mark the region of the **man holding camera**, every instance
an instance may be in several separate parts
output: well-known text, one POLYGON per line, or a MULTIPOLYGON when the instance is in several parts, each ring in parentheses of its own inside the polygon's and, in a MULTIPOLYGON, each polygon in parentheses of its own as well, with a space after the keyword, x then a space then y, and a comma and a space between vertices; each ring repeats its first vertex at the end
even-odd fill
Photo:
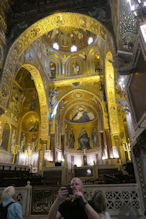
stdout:
POLYGON ((71 189, 69 189, 66 187, 62 187, 59 189, 57 197, 50 209, 48 217, 48 219, 59 219, 62 217, 65 219, 100 219, 100 217, 97 212, 93 209, 89 203, 88 203, 83 194, 83 184, 81 180, 78 178, 76 177, 71 180, 71 189), (70 197, 70 199, 67 199, 65 198, 70 197))

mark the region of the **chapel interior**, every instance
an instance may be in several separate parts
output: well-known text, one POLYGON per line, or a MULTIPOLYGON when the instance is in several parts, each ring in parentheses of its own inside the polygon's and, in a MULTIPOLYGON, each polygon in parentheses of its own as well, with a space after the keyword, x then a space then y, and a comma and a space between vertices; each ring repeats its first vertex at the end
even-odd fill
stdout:
MULTIPOLYGON (((33 192, 33 188, 55 188, 62 185, 67 185, 74 176, 80 177, 87 188, 88 193, 92 187, 102 189, 106 192, 108 187, 112 187, 128 185, 126 192, 134 187, 138 194, 133 202, 133 207, 137 209, 139 215, 134 218, 143 218, 146 213, 146 93, 146 0, 66 0, 62 1, 54 0, 0 0, 0 7, 0 178, 0 192, 3 187, 13 184, 17 187, 24 187, 29 180, 33 192)), ((46 215, 45 210, 37 209, 35 205, 37 197, 32 195, 32 202, 31 215, 46 215)), ((113 217, 119 213, 122 204, 112 207, 109 200, 108 207, 113 217)), ((41 205, 50 206, 51 201, 47 201, 41 205)))

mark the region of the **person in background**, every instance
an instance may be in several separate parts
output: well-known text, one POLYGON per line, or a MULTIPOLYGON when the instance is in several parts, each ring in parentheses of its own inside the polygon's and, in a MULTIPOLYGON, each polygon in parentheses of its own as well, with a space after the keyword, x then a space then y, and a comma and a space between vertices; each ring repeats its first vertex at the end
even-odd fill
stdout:
POLYGON ((100 219, 111 219, 111 216, 109 214, 106 209, 107 208, 106 201, 105 197, 102 191, 95 191, 93 195, 92 200, 88 202, 91 204, 91 205, 96 211, 100 215, 100 219))
POLYGON ((70 196, 66 187, 62 187, 59 189, 57 197, 50 209, 48 217, 48 219, 59 219, 63 217, 65 219, 100 219, 100 217, 98 213, 94 210, 85 198, 83 194, 83 185, 82 181, 78 178, 76 177, 71 180, 71 185, 72 193, 70 196))
POLYGON ((5 188, 2 193, 2 206, 5 207, 8 205, 9 205, 8 209, 7 210, 7 219, 22 219, 22 209, 21 205, 17 202, 15 201, 16 199, 16 194, 15 187, 11 186, 10 186, 6 188, 5 188), (8 204, 11 203, 10 205, 8 204))

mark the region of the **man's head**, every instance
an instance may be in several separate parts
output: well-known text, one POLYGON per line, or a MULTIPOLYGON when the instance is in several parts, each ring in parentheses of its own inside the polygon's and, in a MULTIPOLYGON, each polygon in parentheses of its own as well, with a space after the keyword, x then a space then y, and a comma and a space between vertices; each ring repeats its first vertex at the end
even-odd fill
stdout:
POLYGON ((5 188, 2 193, 2 199, 3 201, 9 199, 10 198, 14 198, 15 200, 16 196, 16 192, 14 187, 12 186, 8 186, 10 187, 5 188))
POLYGON ((76 177, 74 177, 71 181, 71 186, 74 192, 74 190, 81 191, 82 193, 83 189, 83 184, 80 178, 76 177))

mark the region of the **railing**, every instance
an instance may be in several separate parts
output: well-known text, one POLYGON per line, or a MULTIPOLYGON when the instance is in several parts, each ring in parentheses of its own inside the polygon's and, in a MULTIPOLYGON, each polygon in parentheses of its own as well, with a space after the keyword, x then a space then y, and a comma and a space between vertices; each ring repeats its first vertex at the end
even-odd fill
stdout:
MULTIPOLYGON (((119 211, 122 206, 126 206, 128 207, 130 206, 137 210, 137 211, 139 215, 143 215, 142 204, 139 198, 138 193, 138 189, 136 184, 107 184, 105 185, 85 185, 84 190, 84 195, 86 196, 87 200, 90 200, 95 190, 102 190, 105 195, 107 202, 107 209, 110 214, 115 217, 119 215, 119 211)), ((35 215, 36 219, 38 215, 47 215, 51 206, 55 199, 59 187, 47 187, 49 186, 43 187, 41 186, 32 188, 28 182, 27 186, 23 187, 17 187, 16 189, 17 197, 17 201, 22 205, 23 213, 23 219, 28 219, 31 215, 35 215)), ((1 197, 1 193, 4 188, 0 188, 0 195, 1 197)))
POLYGON ((34 215, 47 215, 51 206, 53 203, 56 197, 58 189, 60 188, 58 187, 39 187, 37 188, 33 188, 32 193, 32 203, 31 214, 34 215))
MULTIPOLYGON (((107 200, 107 209, 109 213, 113 216, 119 215, 119 211, 122 206, 126 206, 128 207, 130 206, 135 208, 133 209, 137 209, 139 215, 143 215, 142 210, 141 202, 140 202, 138 194, 138 189, 136 184, 122 184, 124 185, 118 184, 109 184, 105 185, 85 185, 85 188, 84 193, 87 199, 90 200, 95 190, 102 190, 107 200)), ((59 187, 50 187, 42 188, 38 187, 40 188, 33 188, 32 193, 32 203, 31 214, 34 215, 47 215, 52 204, 55 199, 59 187)))
POLYGON ((85 190, 85 194, 88 200, 89 199, 92 197, 92 196, 95 190, 99 190, 103 191, 107 201, 107 209, 110 214, 110 215, 114 216, 119 215, 119 211, 122 206, 126 206, 128 207, 130 206, 137 210, 139 215, 143 215, 142 211, 142 207, 138 194, 138 189, 136 184, 107 184, 105 185, 98 185, 94 186, 94 184, 91 188, 91 186, 86 186, 85 190))

